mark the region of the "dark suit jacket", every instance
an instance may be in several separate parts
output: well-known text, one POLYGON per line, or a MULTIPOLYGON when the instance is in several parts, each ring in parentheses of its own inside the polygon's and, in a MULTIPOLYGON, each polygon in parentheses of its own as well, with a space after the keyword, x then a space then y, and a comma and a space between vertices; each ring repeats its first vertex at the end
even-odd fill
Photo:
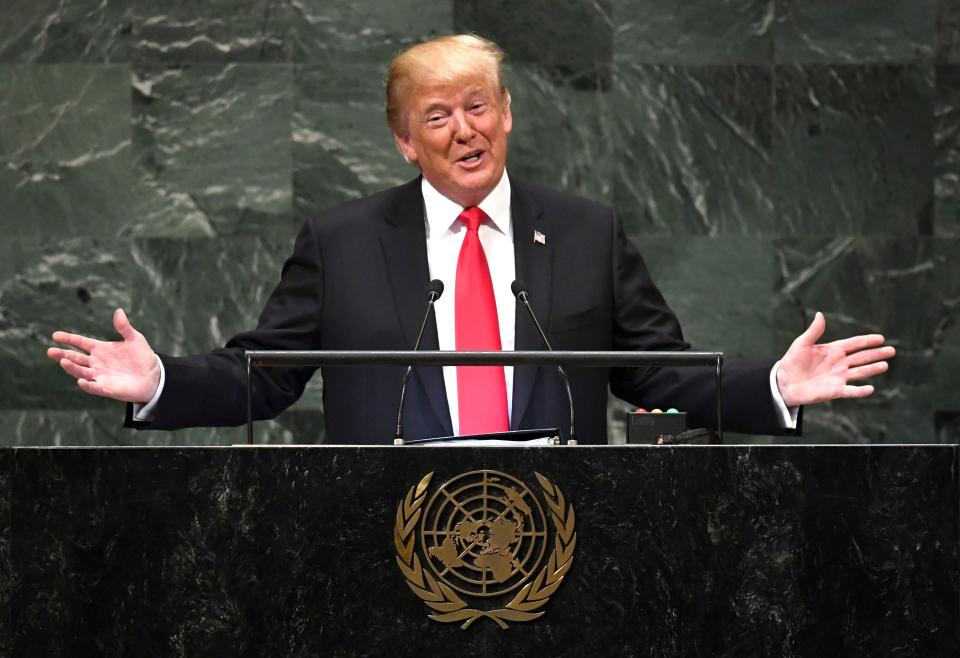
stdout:
MULTIPOLYGON (((154 429, 242 425, 247 417, 243 349, 286 349, 389 350, 412 349, 425 307, 425 290, 429 279, 421 182, 417 180, 332 210, 305 224, 255 330, 237 335, 223 348, 204 355, 185 357, 161 356, 166 372, 165 388, 149 426, 154 429)), ((687 350, 678 321, 655 286, 640 255, 628 241, 614 212, 595 202, 511 180, 516 276, 527 284, 532 303, 555 350, 687 350), (547 237, 544 245, 532 241, 535 229, 547 237)), ((606 443, 607 384, 616 396, 648 408, 673 406, 688 412, 691 427, 715 426, 715 391, 711 369, 573 369, 569 371, 576 409, 578 438, 584 443, 606 443)), ((389 443, 392 438, 403 368, 380 367, 344 368, 324 368, 324 409, 329 443, 389 443)), ((726 362, 724 370, 724 428, 751 433, 780 433, 767 380, 772 363, 726 362)), ((555 369, 516 367, 514 378, 512 428, 567 427, 568 405, 555 369)), ((405 436, 410 439, 452 434, 441 368, 417 369, 406 394, 405 436)), ((314 368, 256 370, 254 377, 254 416, 259 419, 275 417, 299 397, 314 368)), ((516 350, 542 350, 541 342, 525 310, 516 312, 516 350)), ((438 349, 436 325, 431 318, 423 339, 423 349, 438 349)))

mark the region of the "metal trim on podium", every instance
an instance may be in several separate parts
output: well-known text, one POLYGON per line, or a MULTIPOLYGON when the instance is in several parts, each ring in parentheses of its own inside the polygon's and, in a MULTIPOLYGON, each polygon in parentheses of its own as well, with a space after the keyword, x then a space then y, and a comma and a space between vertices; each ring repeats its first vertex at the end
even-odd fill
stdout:
POLYGON ((662 351, 630 352, 618 351, 377 351, 321 350, 304 351, 292 350, 246 350, 247 428, 247 443, 253 445, 252 384, 252 368, 257 367, 312 367, 329 366, 342 367, 380 365, 395 366, 449 366, 472 365, 529 366, 627 367, 714 367, 716 375, 717 434, 721 442, 723 437, 722 416, 722 352, 662 351))

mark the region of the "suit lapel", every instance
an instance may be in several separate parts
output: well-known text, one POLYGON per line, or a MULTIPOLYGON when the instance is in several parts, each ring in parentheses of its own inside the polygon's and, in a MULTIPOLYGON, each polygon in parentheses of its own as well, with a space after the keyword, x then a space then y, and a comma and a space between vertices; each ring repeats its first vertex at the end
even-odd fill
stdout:
MULTIPOLYGON (((550 226, 540 206, 523 185, 511 179, 511 211, 515 257, 516 277, 526 285, 529 293, 529 300, 545 332, 549 332, 551 305, 552 261, 552 247, 550 226), (543 236, 543 243, 534 240, 535 232, 543 236)), ((511 428, 516 429, 521 426, 540 368, 531 367, 517 367, 514 372, 512 417, 511 428)), ((546 349, 526 309, 518 301, 516 310, 515 333, 515 350, 538 350, 546 349)))
MULTIPOLYGON (((426 288, 429 281, 429 268, 426 251, 425 220, 420 178, 418 178, 402 188, 398 201, 387 218, 387 227, 380 239, 397 313, 408 349, 413 349, 426 306, 426 288)), ((430 405, 447 435, 453 434, 441 367, 420 367, 414 371, 424 386, 430 405)), ((435 316, 431 315, 421 343, 421 350, 438 350, 438 339, 435 316)))

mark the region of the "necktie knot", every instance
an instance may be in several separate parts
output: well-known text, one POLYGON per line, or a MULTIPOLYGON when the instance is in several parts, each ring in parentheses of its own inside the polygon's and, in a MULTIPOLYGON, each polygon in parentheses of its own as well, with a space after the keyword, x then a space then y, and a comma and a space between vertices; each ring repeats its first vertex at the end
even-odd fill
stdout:
POLYGON ((488 217, 485 212, 478 207, 472 206, 464 209, 461 213, 458 218, 466 227, 468 231, 477 231, 480 224, 484 222, 488 217))

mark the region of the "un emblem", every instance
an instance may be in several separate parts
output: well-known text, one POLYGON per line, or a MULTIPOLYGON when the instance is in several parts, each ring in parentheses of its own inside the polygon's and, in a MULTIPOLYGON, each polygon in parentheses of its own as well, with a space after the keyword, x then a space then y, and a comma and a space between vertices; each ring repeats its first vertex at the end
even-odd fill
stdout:
POLYGON ((394 535, 398 563, 411 589, 433 612, 429 618, 441 622, 461 622, 464 630, 478 619, 486 617, 505 629, 510 622, 530 621, 544 615, 543 608, 560 585, 572 562, 576 541, 574 509, 564 501, 562 492, 542 475, 535 473, 541 496, 519 479, 505 473, 488 470, 479 470, 458 475, 430 493, 431 472, 409 491, 398 507, 394 535))

